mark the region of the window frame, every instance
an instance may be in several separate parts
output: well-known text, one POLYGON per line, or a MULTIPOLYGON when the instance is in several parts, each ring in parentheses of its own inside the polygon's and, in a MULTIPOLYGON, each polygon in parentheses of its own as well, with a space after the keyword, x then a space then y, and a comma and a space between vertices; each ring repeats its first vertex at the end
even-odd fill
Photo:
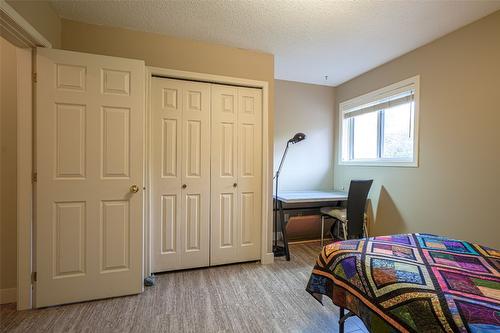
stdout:
MULTIPOLYGON (((420 75, 417 75, 401 81, 340 103, 339 104, 338 151, 338 165, 363 166, 383 166, 406 167, 419 167, 419 120, 420 98, 420 75), (344 124, 344 115, 355 108, 396 94, 399 92, 407 91, 410 86, 414 93, 414 117, 413 121, 414 123, 413 134, 414 138, 413 143, 413 159, 410 161, 405 159, 385 158, 347 160, 343 160, 343 150, 344 144, 343 140, 344 124)), ((383 149, 383 140, 381 130, 382 127, 380 113, 377 117, 378 126, 377 150, 383 149)), ((355 126, 350 126, 351 132, 349 136, 350 142, 346 145, 349 147, 351 156, 353 152, 352 148, 354 139, 352 132, 355 126)))

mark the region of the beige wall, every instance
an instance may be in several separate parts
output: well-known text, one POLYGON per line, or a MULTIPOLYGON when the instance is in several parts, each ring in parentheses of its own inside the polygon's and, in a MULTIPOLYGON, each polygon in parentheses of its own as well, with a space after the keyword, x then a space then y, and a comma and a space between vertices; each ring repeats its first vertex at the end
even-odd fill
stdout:
POLYGON ((337 103, 415 75, 421 74, 420 141, 420 168, 334 166, 335 186, 347 185, 351 178, 371 178, 375 179, 371 195, 376 220, 372 230, 376 234, 387 234, 399 232, 424 232, 441 234, 477 242, 500 248, 500 110, 498 102, 500 82, 500 11, 489 16, 347 82, 336 88, 337 103))
POLYGON ((25 19, 41 34, 48 40, 49 40, 54 48, 60 48, 61 44, 61 21, 59 17, 47 1, 19 1, 7 0, 6 2, 19 14, 25 19))
MULTIPOLYGON (((274 55, 215 44, 171 37, 158 34, 141 32, 118 28, 88 24, 62 19, 62 49, 145 60, 146 65, 165 68, 221 75, 265 81, 269 82, 269 158, 272 162, 273 151, 272 147, 274 122, 274 55)), ((270 185, 268 190, 270 195, 272 189, 270 185)), ((273 223, 269 224, 270 231, 273 223)))
MULTIPOLYGON (((296 132, 302 132, 306 134, 306 140, 290 147, 280 177, 279 190, 325 190, 333 188, 333 145, 335 96, 333 87, 278 80, 275 80, 275 109, 274 148, 274 168, 277 169, 287 142, 296 132)), ((322 231, 318 215, 313 217, 291 218, 287 227, 289 240, 317 239, 322 231)))
POLYGON ((159 34, 142 32, 112 27, 88 24, 62 19, 62 49, 145 60, 146 64, 150 66, 238 77, 266 81, 273 87, 274 75, 274 57, 270 54, 215 44, 167 36, 159 34))
POLYGON ((334 88, 325 86, 286 81, 275 80, 276 95, 275 102, 274 167, 277 169, 287 142, 296 132, 304 132, 307 139, 295 145, 291 145, 287 155, 285 163, 280 176, 280 190, 296 190, 329 189, 333 188, 333 144, 332 140, 334 129, 334 88))
POLYGON ((17 148, 16 144, 17 140, 17 97, 16 86, 17 82, 16 63, 16 48, 11 44, 0 37, 0 289, 16 288, 17 246, 16 208, 17 188, 17 148))

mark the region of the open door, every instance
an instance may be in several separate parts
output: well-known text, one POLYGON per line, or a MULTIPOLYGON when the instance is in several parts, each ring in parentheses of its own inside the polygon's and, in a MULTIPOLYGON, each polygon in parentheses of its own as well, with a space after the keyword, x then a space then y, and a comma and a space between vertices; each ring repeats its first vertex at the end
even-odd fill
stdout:
POLYGON ((145 78, 145 66, 143 61, 49 49, 37 49, 36 114, 36 211, 36 303, 38 307, 140 293, 143 289, 142 279, 143 251, 143 145, 145 78))

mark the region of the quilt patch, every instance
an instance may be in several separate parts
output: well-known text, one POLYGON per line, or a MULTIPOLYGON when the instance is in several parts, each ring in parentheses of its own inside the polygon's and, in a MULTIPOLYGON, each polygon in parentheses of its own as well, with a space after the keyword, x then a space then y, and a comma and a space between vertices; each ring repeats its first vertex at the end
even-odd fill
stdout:
POLYGON ((306 290, 321 302, 323 294, 330 297, 336 305, 347 308, 361 318, 370 331, 405 332, 500 332, 500 275, 499 270, 500 252, 494 249, 460 240, 456 240, 430 234, 404 234, 374 237, 358 240, 343 241, 328 245, 323 249, 317 264, 314 268, 306 290))

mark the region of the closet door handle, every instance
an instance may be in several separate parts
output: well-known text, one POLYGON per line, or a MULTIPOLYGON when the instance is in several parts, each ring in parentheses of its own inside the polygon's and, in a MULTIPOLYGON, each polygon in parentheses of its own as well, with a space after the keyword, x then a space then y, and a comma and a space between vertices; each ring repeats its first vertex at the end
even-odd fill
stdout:
POLYGON ((237 183, 233 183, 233 187, 236 188, 237 187, 237 183))
POLYGON ((186 189, 187 187, 186 183, 185 185, 184 183, 182 186, 183 189, 186 189))

